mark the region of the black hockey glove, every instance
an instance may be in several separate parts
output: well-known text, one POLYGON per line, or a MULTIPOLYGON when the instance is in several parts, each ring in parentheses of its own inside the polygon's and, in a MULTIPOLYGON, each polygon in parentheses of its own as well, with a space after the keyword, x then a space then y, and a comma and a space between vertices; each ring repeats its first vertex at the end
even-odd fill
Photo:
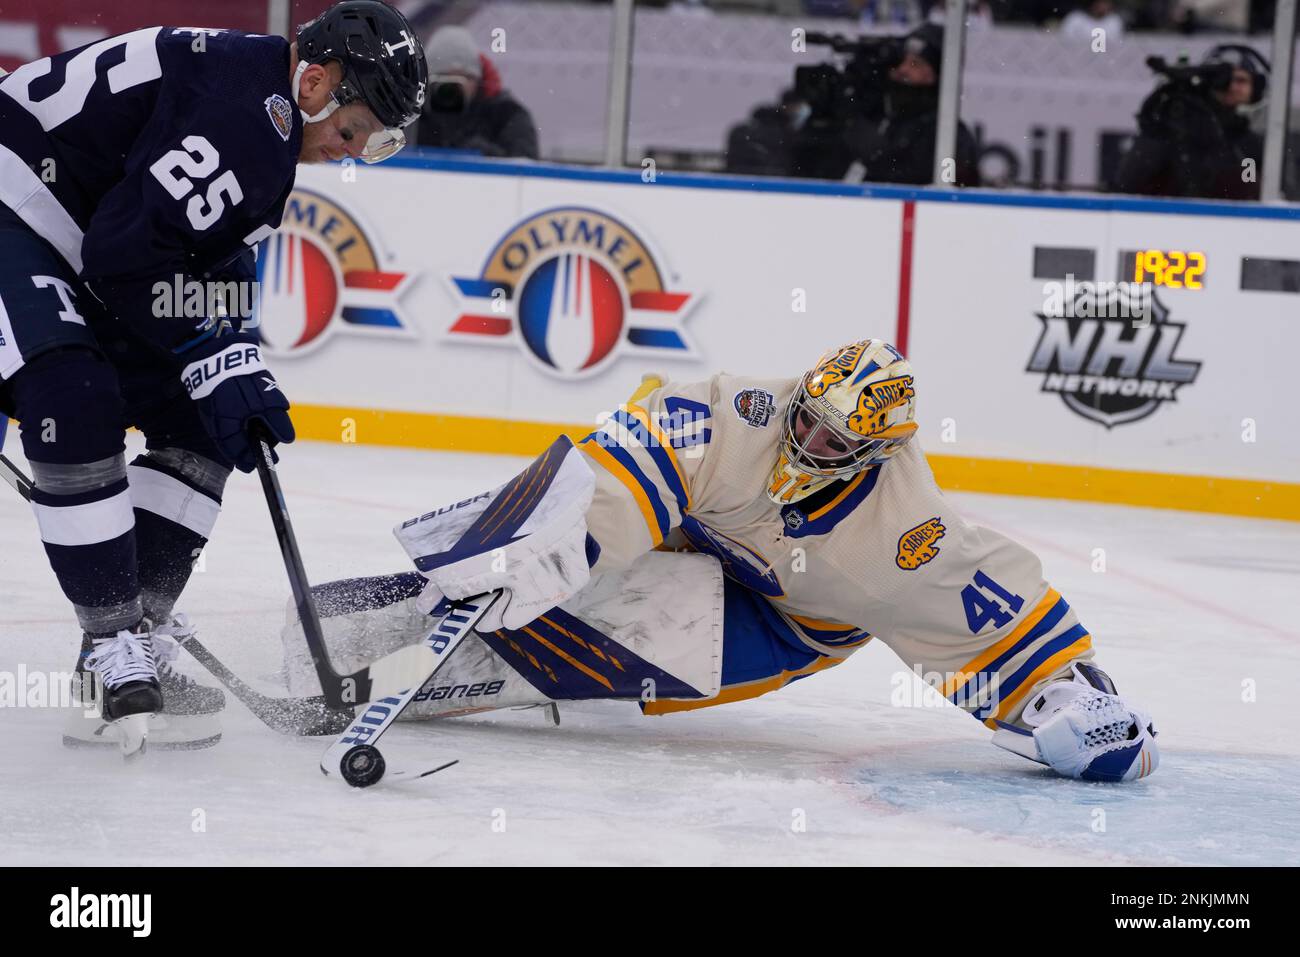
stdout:
POLYGON ((288 413, 290 404, 262 359, 260 345, 251 337, 240 336, 233 341, 228 335, 214 343, 209 355, 190 362, 182 371, 182 380, 210 437, 230 465, 246 473, 256 469, 257 452, 248 432, 250 425, 260 422, 264 427, 260 431, 271 445, 293 442, 295 431, 288 413))

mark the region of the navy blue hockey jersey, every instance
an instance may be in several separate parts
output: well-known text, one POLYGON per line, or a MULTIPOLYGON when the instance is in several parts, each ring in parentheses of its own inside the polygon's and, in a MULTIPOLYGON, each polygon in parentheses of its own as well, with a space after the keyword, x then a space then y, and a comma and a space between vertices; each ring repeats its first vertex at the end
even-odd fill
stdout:
POLYGON ((154 282, 199 279, 253 279, 251 249, 279 224, 293 181, 302 138, 302 120, 290 88, 290 45, 285 39, 223 30, 154 27, 106 39, 22 66, 0 80, 0 200, 57 249, 111 313, 157 346, 179 352, 205 334, 191 319, 160 320, 153 315, 154 282))

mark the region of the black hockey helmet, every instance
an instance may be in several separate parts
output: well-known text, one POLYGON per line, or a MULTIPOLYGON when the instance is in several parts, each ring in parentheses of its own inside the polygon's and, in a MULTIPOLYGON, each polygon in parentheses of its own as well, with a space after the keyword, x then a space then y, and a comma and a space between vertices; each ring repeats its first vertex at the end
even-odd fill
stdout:
POLYGON ((423 47, 413 28, 400 12, 380 0, 346 0, 328 8, 315 19, 299 27, 296 38, 300 68, 333 60, 341 65, 344 77, 333 93, 334 104, 308 121, 323 119, 337 108, 358 100, 365 103, 385 128, 386 138, 376 133, 366 150, 378 155, 362 155, 369 162, 376 162, 396 152, 405 141, 399 131, 419 117, 425 100, 428 75, 423 47))

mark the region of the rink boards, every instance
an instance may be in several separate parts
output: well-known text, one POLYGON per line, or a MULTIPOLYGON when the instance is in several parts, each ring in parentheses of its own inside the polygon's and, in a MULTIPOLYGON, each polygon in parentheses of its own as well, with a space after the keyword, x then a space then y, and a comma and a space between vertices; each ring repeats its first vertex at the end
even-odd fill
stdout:
POLYGON ((944 487, 1117 502, 1300 520, 1300 431, 1293 408, 1296 356, 1300 354, 1300 208, 907 189, 489 162, 404 155, 381 167, 302 167, 281 231, 260 250, 264 333, 280 380, 295 405, 299 435, 319 440, 525 454, 541 450, 560 429, 580 436, 623 400, 647 370, 689 382, 721 370, 754 375, 798 375, 831 346, 870 335, 894 340, 915 364, 921 437, 944 487), (1081 281, 1134 283, 1139 265, 1156 286, 1124 285, 1076 301, 1081 281))

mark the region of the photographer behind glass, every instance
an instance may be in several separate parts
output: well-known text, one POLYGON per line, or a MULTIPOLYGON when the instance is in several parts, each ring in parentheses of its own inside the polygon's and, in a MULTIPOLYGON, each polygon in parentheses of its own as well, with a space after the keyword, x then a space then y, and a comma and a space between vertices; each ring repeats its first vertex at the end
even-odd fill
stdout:
MULTIPOLYGON (((864 37, 853 39, 809 33, 808 44, 822 44, 850 57, 841 70, 830 64, 796 68, 795 93, 811 107, 810 117, 796 135, 792 152, 793 175, 922 185, 932 183, 938 114, 938 83, 942 58, 943 28, 927 23, 904 37, 864 37)), ((965 125, 959 123, 954 184, 964 186, 979 185, 973 138, 965 125)))
POLYGON ((428 92, 415 137, 417 145, 451 149, 472 150, 485 156, 538 158, 538 135, 530 112, 502 88, 501 78, 492 62, 480 53, 469 31, 456 25, 436 30, 425 47, 429 75, 428 92))
POLYGON ((1148 57, 1147 65, 1166 80, 1145 100, 1137 116, 1140 132, 1121 161, 1113 185, 1115 191, 1135 194, 1239 200, 1258 199, 1263 140, 1251 127, 1251 116, 1260 109, 1267 87, 1270 65, 1252 48, 1228 43, 1210 49, 1200 65, 1169 64, 1161 57, 1148 57))

